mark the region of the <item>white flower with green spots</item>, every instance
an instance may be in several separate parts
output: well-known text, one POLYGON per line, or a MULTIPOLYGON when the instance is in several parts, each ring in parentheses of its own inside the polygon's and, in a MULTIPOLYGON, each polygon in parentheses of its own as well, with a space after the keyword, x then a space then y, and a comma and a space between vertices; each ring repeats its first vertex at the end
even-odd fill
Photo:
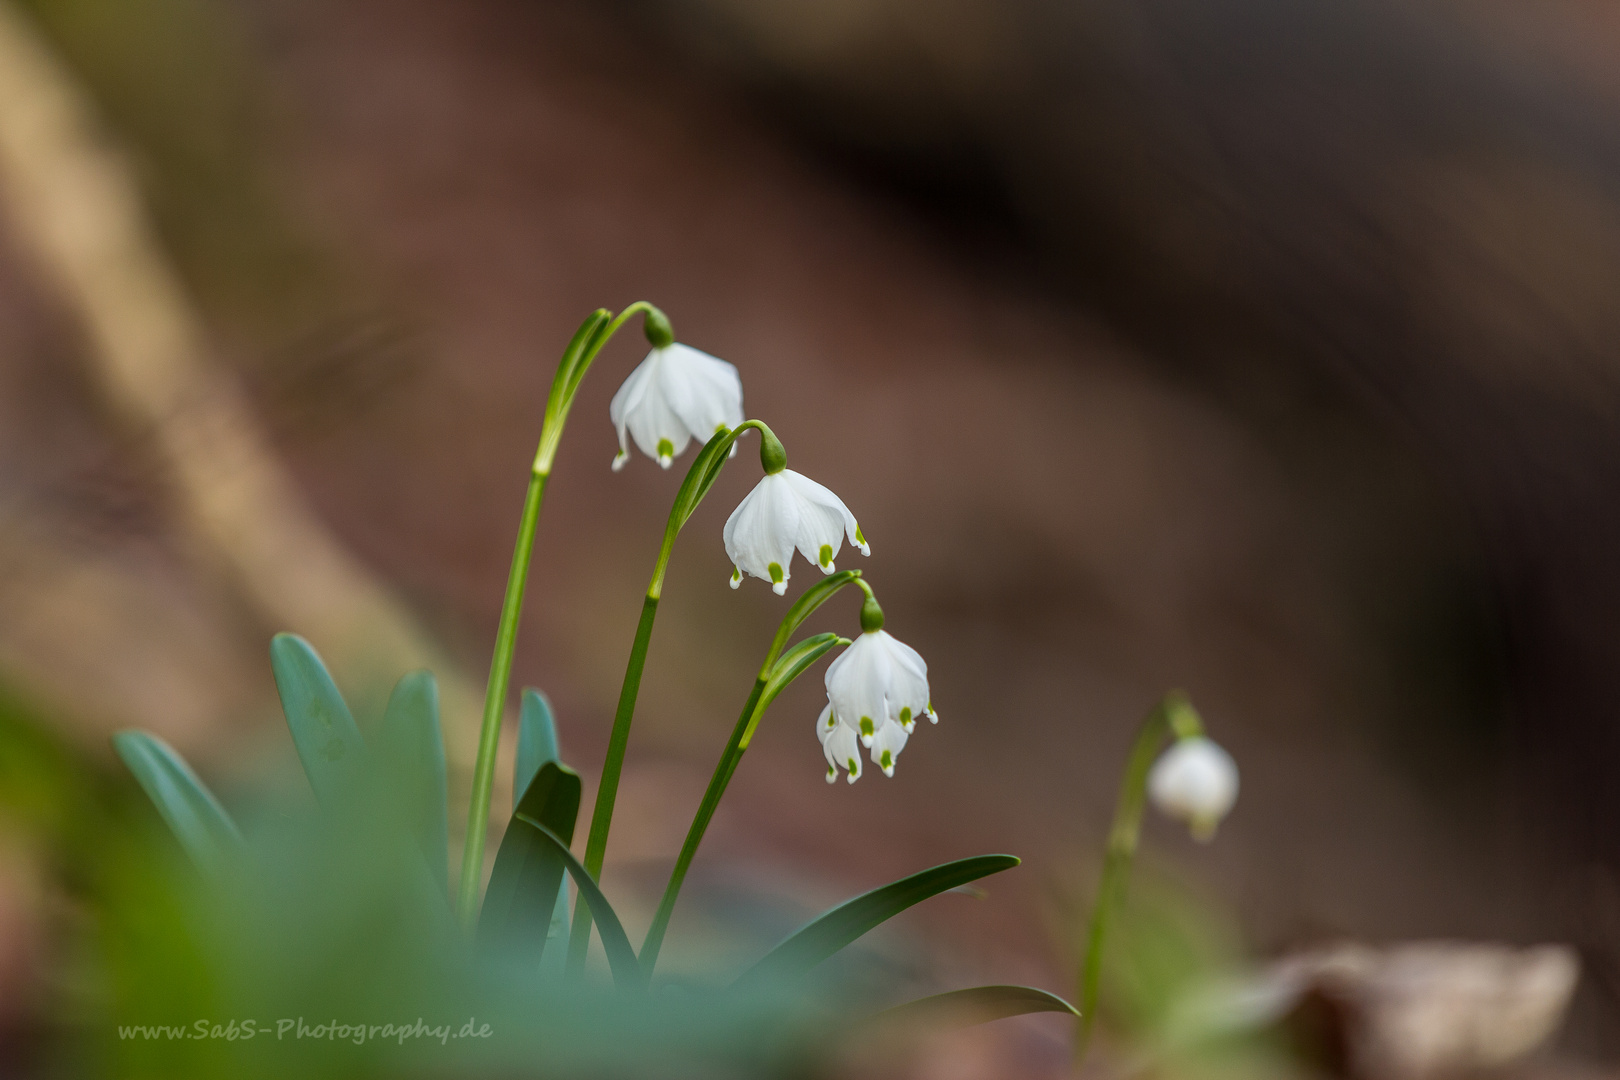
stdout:
POLYGON ((872 762, 890 777, 919 717, 926 714, 934 724, 939 720, 931 704, 926 664, 914 650, 879 628, 863 632, 828 668, 825 681, 829 701, 817 725, 830 767, 829 782, 836 778, 836 768, 846 769, 850 783, 861 773, 855 750, 856 741, 868 748, 872 762))
POLYGON ((673 342, 654 348, 629 376, 610 402, 610 417, 617 431, 619 450, 611 466, 618 472, 629 458, 627 435, 643 453, 668 469, 694 438, 702 445, 721 427, 734 428, 743 422, 741 381, 734 365, 680 343, 673 342))
POLYGON ((1148 794, 1159 811, 1190 826, 1194 838, 1204 842, 1212 838, 1219 823, 1231 810, 1238 795, 1239 781, 1237 766, 1230 754, 1207 737, 1196 736, 1180 739, 1155 762, 1148 778, 1148 794))
POLYGON ((871 552, 855 518, 840 498, 827 488, 784 466, 767 474, 743 500, 725 523, 723 538, 726 551, 736 567, 730 583, 736 589, 742 582, 744 573, 770 582, 777 595, 785 594, 791 574, 790 561, 795 549, 829 575, 836 569, 834 561, 846 538, 866 556, 871 552))

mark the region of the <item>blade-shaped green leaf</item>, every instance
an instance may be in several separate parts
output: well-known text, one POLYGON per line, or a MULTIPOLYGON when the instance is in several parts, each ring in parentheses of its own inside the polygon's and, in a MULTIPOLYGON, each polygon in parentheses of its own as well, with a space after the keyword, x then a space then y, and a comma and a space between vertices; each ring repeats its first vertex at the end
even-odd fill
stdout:
POLYGON ((321 659, 307 641, 293 634, 277 634, 271 642, 271 664, 287 722, 309 783, 323 806, 331 807, 354 797, 366 769, 366 749, 353 717, 321 659))
POLYGON ((783 941, 737 980, 736 987, 773 983, 801 975, 891 917, 925 899, 961 885, 1018 865, 1021 860, 1009 855, 993 854, 962 859, 923 871, 856 897, 822 915, 783 941))
POLYGON ((575 882, 580 898, 589 908, 601 938, 615 985, 622 990, 642 989, 644 984, 636 954, 615 912, 594 880, 557 835, 521 813, 514 816, 512 827, 523 827, 546 839, 559 853, 575 882))
POLYGON ((908 1026, 965 1027, 1013 1016, 1041 1012, 1059 1012, 1078 1017, 1079 1011, 1064 999, 1041 989, 1014 985, 987 985, 928 996, 878 1013, 869 1020, 872 1025, 900 1024, 908 1026))
POLYGON ((139 730, 126 730, 116 734, 112 740, 116 751, 140 784, 193 862, 205 873, 216 873, 226 855, 241 844, 240 833, 225 809, 179 754, 157 736, 139 730))
POLYGON ((419 669, 400 678, 389 699, 378 735, 378 754, 388 775, 387 789, 400 800, 412 831, 441 890, 448 895, 448 799, 446 759, 441 727, 438 688, 432 672, 419 669))
POLYGON ((538 963, 544 953, 565 869, 564 860, 547 840, 519 822, 537 823, 555 834, 572 839, 579 808, 581 784, 578 774, 556 761, 543 763, 526 789, 499 847, 480 915, 477 939, 487 948, 538 963))
POLYGON ((526 687, 522 693, 513 789, 514 799, 520 800, 528 785, 546 761, 560 761, 560 751, 553 710, 547 697, 536 688, 526 687))

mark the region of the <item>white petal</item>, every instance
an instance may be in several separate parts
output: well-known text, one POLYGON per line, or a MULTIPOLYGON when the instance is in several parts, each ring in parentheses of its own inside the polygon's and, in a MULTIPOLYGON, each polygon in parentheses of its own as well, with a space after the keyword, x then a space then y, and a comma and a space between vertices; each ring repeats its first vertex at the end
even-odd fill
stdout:
POLYGON ((905 748, 909 735, 907 728, 892 720, 885 723, 878 731, 871 745, 870 751, 873 762, 880 767, 886 776, 892 777, 899 754, 905 748))
POLYGON ((825 746, 829 736, 839 725, 833 714, 830 700, 820 714, 816 725, 818 740, 825 746))
POLYGON ((663 371, 667 364, 666 350, 655 349, 642 364, 647 371, 634 393, 628 394, 622 410, 623 421, 637 447, 646 455, 668 468, 673 456, 682 453, 690 441, 692 434, 688 427, 672 409, 666 393, 663 371), (666 441, 669 445, 667 451, 660 454, 660 445, 666 441))
POLYGON ((927 679, 927 665, 916 651, 880 629, 875 636, 881 642, 891 661, 892 673, 891 682, 887 689, 889 716, 909 726, 930 708, 930 692, 927 679))
POLYGON ((870 555, 870 547, 861 536, 856 519, 841 499, 828 488, 792 470, 784 470, 798 495, 819 511, 815 516, 816 532, 811 545, 801 543, 800 549, 811 562, 820 564, 819 552, 823 543, 831 547, 832 556, 836 555, 846 535, 850 543, 859 547, 864 555, 870 555))
POLYGON ((825 683, 829 699, 840 722, 858 732, 864 745, 870 746, 878 728, 889 718, 888 691, 892 676, 892 664, 887 648, 878 636, 879 632, 861 634, 827 669, 825 683))
POLYGON ((728 519, 723 531, 723 540, 728 555, 739 570, 767 581, 772 581, 771 565, 775 564, 780 570, 781 580, 773 585, 778 593, 785 592, 794 545, 793 539, 797 524, 797 505, 780 474, 766 475, 743 500, 728 519))
POLYGON ((860 777, 862 768, 857 740, 853 731, 839 723, 823 743, 825 758, 832 767, 846 770, 848 783, 853 783, 860 777))
POLYGON ((615 394, 610 403, 610 419, 616 429, 620 451, 614 462, 615 471, 621 468, 628 455, 627 431, 628 413, 638 407, 647 390, 650 380, 654 378, 659 364, 659 350, 654 350, 633 370, 615 394))
POLYGON ((659 374, 664 397, 673 413, 678 416, 693 437, 706 442, 720 426, 734 428, 743 422, 741 380, 733 365, 701 351, 675 342, 664 350, 664 361, 659 374))

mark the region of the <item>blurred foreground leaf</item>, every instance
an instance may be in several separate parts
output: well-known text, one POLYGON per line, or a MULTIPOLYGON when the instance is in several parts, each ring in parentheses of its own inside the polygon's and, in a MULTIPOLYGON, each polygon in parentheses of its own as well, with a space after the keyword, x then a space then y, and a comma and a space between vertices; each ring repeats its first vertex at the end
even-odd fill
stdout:
POLYGON ((280 633, 271 642, 271 664, 284 713, 306 775, 322 806, 329 808, 353 798, 363 778, 366 756, 365 744, 348 707, 321 659, 308 642, 294 634, 280 633))
POLYGON ((514 799, 521 801, 522 794, 546 761, 561 761, 559 742, 553 712, 549 701, 543 693, 533 687, 526 687, 522 694, 513 785, 514 799))
POLYGON ((114 747, 193 861, 204 874, 216 874, 223 860, 241 846, 241 835, 225 809, 179 755, 161 739, 144 731, 126 730, 113 736, 114 747))
POLYGON ((446 760, 441 725, 437 682, 430 671, 420 670, 405 674, 396 685, 387 704, 379 735, 379 753, 389 777, 388 787, 403 804, 411 830, 423 852, 441 893, 448 895, 448 793, 446 760))

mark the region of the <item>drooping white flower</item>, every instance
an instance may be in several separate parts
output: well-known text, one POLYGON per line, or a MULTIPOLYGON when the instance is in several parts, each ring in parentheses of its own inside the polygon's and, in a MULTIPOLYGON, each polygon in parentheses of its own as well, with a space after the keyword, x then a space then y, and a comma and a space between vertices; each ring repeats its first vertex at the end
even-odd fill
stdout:
POLYGON ((703 444, 721 427, 734 428, 743 422, 741 381, 734 365, 675 341, 654 349, 628 377, 610 402, 610 417, 617 431, 619 451, 613 461, 613 469, 618 472, 629 458, 627 434, 641 451, 667 469, 693 438, 703 444))
POLYGON ((785 594, 791 574, 790 561, 795 548, 827 575, 835 571, 834 561, 846 537, 867 556, 871 550, 849 508, 831 490, 786 467, 767 473, 730 516, 723 530, 724 546, 736 569, 730 582, 733 588, 739 587, 745 573, 771 582, 777 595, 785 594))
POLYGON ((825 680, 829 701, 817 728, 827 746, 835 739, 843 740, 841 746, 850 746, 856 739, 870 750, 871 760, 888 776, 892 776, 897 758, 905 746, 918 718, 925 714, 936 724, 938 719, 930 701, 926 664, 914 650, 885 632, 880 625, 861 634, 828 668, 825 680))
POLYGON ((1206 736, 1180 738, 1154 765, 1148 777, 1148 795, 1161 813, 1187 823, 1196 839, 1206 841, 1212 837, 1219 822, 1230 812, 1238 795, 1239 779, 1237 768, 1232 756, 1206 736))
POLYGON ((826 780, 830 785, 836 781, 839 769, 844 769, 847 774, 847 782, 853 784, 860 776, 862 771, 859 742, 853 729, 839 723, 833 715, 832 704, 828 702, 817 721, 817 735, 823 747, 828 766, 826 780))

